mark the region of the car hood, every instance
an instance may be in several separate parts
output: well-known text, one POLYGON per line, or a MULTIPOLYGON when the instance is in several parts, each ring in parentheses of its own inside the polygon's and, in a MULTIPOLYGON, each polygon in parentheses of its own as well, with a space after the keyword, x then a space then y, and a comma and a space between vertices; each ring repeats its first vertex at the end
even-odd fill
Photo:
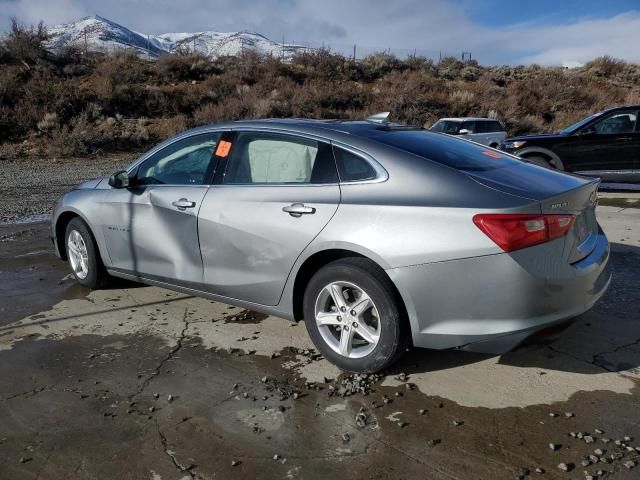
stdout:
POLYGON ((95 178, 97 179, 93 179, 82 182, 76 185, 71 189, 73 190, 88 189, 95 189, 98 185, 103 179, 104 178, 95 178))
POLYGON ((558 133, 553 133, 549 134, 545 134, 525 135, 520 136, 508 137, 504 142, 519 141, 525 141, 541 139, 546 139, 561 138, 566 136, 566 134, 558 133))

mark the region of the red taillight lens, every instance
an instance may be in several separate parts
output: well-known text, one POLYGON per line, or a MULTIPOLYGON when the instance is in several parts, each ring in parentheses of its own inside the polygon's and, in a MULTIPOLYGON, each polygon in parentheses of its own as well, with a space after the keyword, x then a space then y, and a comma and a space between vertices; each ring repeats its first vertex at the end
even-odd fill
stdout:
POLYGON ((491 239, 506 252, 517 250, 538 244, 564 236, 572 226, 574 219, 573 215, 498 214, 478 214, 473 217, 473 222, 491 239))

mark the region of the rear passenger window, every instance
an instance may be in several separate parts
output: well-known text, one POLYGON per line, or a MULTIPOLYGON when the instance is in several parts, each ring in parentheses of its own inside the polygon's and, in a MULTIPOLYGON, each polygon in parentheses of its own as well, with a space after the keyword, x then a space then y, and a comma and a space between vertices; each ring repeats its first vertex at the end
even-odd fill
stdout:
POLYGON ((345 182, 369 180, 376 178, 376 171, 367 160, 353 153, 338 147, 334 147, 334 153, 338 169, 339 176, 341 182, 345 182))
POLYGON ((500 132, 504 131, 504 129, 502 125, 497 121, 490 121, 492 122, 487 122, 489 127, 488 132, 500 132))
POLYGON ((473 133, 487 133, 491 131, 488 122, 482 121, 475 121, 475 132, 473 133))

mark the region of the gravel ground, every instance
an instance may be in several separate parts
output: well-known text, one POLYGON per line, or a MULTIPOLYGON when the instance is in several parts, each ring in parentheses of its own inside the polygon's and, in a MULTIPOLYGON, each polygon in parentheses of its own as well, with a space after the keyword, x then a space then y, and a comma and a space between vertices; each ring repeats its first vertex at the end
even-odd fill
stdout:
POLYGON ((4 199, 0 204, 0 223, 17 223, 32 220, 44 220, 50 213, 57 198, 73 186, 83 181, 108 175, 130 163, 137 155, 128 154, 95 158, 39 159, 28 159, 6 160, 0 161, 0 198, 4 199))

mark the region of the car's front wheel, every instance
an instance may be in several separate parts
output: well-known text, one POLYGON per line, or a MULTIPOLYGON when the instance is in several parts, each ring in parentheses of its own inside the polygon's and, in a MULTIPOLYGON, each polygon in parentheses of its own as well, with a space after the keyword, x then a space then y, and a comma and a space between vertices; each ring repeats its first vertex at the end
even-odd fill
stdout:
POLYGON ((367 259, 359 258, 346 258, 329 263, 318 271, 309 282, 304 295, 304 311, 306 327, 313 342, 323 356, 343 370, 357 372, 377 372, 389 366, 406 350, 408 338, 396 291, 388 278, 380 268, 367 259))
POLYGON ((98 288, 106 281, 108 274, 107 274, 100 258, 97 246, 89 228, 83 220, 79 218, 73 218, 66 227, 65 238, 65 244, 68 262, 76 281, 82 285, 92 289, 98 288))

